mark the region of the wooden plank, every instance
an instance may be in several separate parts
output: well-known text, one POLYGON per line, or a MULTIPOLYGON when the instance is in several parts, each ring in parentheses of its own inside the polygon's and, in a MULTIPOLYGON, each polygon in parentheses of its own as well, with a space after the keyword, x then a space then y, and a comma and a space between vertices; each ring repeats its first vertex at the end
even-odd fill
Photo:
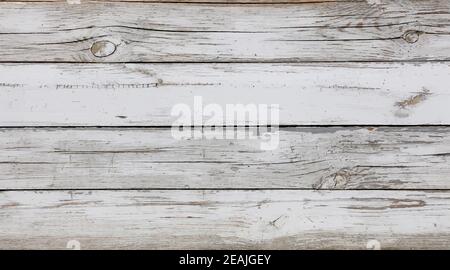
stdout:
MULTIPOLYGON (((316 63, 308 64, 107 64, 0 64, 0 126, 172 126, 179 117, 178 113, 172 114, 175 107, 185 103, 190 113, 194 114, 196 96, 201 98, 200 110, 211 104, 218 104, 224 116, 218 120, 205 116, 200 124, 192 121, 187 124, 206 125, 229 125, 229 118, 225 119, 228 105, 244 104, 265 105, 269 108, 279 105, 279 120, 270 123, 284 125, 389 125, 450 124, 450 114, 446 113, 450 102, 450 93, 448 89, 450 67, 448 63, 410 63, 406 64, 390 63, 316 63)), ((256 125, 258 119, 245 117, 231 122, 240 125, 256 125)), ((270 114, 259 109, 259 116, 270 114)))
POLYGON ((5 249, 65 249, 68 241, 77 240, 83 249, 224 249, 232 248, 275 249, 366 249, 369 240, 377 240, 383 249, 448 249, 450 224, 448 216, 450 201, 450 193, 445 191, 434 192, 412 191, 370 191, 364 192, 346 191, 340 192, 294 191, 190 191, 56 191, 0 192, 0 229, 0 248, 5 249))
POLYGON ((288 62, 311 61, 377 61, 450 60, 449 34, 450 6, 448 0, 432 0, 372 1, 323 2, 298 5, 246 5, 142 3, 87 3, 69 6, 65 3, 0 3, 0 61, 131 62, 288 62))
POLYGON ((421 128, 284 128, 278 131, 279 144, 274 130, 272 135, 277 147, 269 151, 261 150, 261 145, 268 141, 261 130, 259 138, 255 130, 248 130, 255 138, 249 138, 244 129, 235 129, 232 137, 211 139, 213 132, 197 130, 203 138, 181 140, 173 138, 170 129, 0 129, 0 189, 122 189, 173 188, 177 189, 198 188, 228 189, 253 188, 350 189, 449 189, 450 163, 450 127, 421 128))

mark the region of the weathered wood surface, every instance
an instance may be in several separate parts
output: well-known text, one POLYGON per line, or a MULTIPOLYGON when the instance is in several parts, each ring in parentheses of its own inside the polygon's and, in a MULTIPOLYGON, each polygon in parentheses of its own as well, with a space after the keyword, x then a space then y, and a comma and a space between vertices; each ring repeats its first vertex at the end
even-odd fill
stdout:
POLYGON ((449 249, 450 233, 450 220, 448 216, 450 209, 450 193, 445 191, 434 192, 414 191, 330 191, 190 191, 52 191, 0 192, 0 248, 65 249, 69 240, 79 240, 82 249, 97 249, 101 248, 116 249, 210 249, 244 248, 259 249, 297 249, 301 248, 316 249, 365 249, 369 240, 377 240, 383 249, 449 249))
POLYGON ((377 0, 373 1, 320 2, 297 5, 251 5, 143 3, 85 3, 70 6, 66 3, 0 3, 0 61, 122 62, 253 62, 346 61, 377 61, 450 60, 449 32, 450 4, 448 0, 396 1, 377 0))
MULTIPOLYGON (((186 104, 194 111, 194 97, 202 97, 203 108, 209 104, 219 104, 225 115, 226 104, 279 104, 280 125, 339 125, 348 124, 389 125, 450 124, 450 114, 446 113, 450 102, 450 67, 448 63, 334 63, 309 64, 75 64, 0 64, 0 126, 171 126, 179 116, 170 114, 176 104, 186 104)), ((255 119, 246 118, 234 123, 241 125, 256 125, 255 119)), ((225 125, 226 121, 211 121, 205 116, 203 124, 225 125)))
POLYGON ((110 189, 173 188, 177 189, 206 188, 260 188, 345 189, 450 189, 450 128, 354 128, 284 128, 280 130, 278 148, 270 151, 261 150, 261 143, 268 141, 266 136, 256 137, 257 131, 250 129, 249 133, 256 138, 250 139, 243 129, 235 129, 231 138, 248 138, 244 139, 208 139, 219 130, 202 132, 203 138, 183 140, 173 138, 169 129, 1 129, 0 135, 0 189, 110 189))
MULTIPOLYGON (((336 0, 186 0, 181 3, 165 3, 173 0, 122 0, 118 1, 40 0, 18 2, 0 0, 0 224, 0 249, 65 249, 71 240, 79 241, 82 249, 238 249, 366 249, 370 240, 376 240, 383 249, 450 249, 450 113, 450 78, 450 2, 446 0, 378 0, 358 1, 336 0), (264 151, 260 146, 269 139, 262 132, 254 139, 255 129, 232 128, 225 140, 208 138, 223 135, 223 130, 194 129, 200 138, 176 139, 169 128, 176 118, 170 114, 176 104, 186 104, 193 108, 194 97, 202 97, 204 105, 216 103, 225 109, 226 104, 280 104, 280 125, 348 125, 352 127, 281 127, 278 148, 264 151), (443 125, 447 126, 390 127, 386 125, 443 125)), ((270 138, 277 142, 277 128, 270 138)), ((245 121, 237 125, 252 125, 256 123, 245 121)))

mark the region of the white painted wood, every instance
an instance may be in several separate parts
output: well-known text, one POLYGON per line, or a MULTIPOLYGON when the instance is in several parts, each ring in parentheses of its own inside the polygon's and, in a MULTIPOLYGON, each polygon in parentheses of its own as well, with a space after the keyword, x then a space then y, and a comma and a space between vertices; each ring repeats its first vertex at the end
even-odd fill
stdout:
MULTIPOLYGON (((325 64, 118 64, 110 65, 96 64, 0 64, 0 126, 171 126, 179 117, 170 113, 176 104, 186 104, 193 112, 195 96, 201 97, 203 106, 218 103, 224 112, 227 104, 278 104, 280 109, 280 125, 329 125, 356 124, 383 125, 400 124, 404 125, 433 124, 450 124, 448 109, 450 102, 449 80, 450 68, 449 63, 412 63, 408 64, 388 63, 355 63, 325 64)), ((205 122, 210 118, 205 116, 203 124, 228 124, 223 120, 205 122)), ((257 124, 243 118, 238 125, 257 124)))
POLYGON ((382 249, 448 249, 450 224, 449 214, 450 192, 396 191, 330 191, 190 191, 54 191, 0 192, 0 248, 5 249, 65 249, 68 241, 79 240, 82 249, 226 249, 231 248, 272 249, 365 249, 370 239, 379 241, 382 249))
POLYGON ((232 130, 233 138, 247 139, 209 139, 214 132, 204 130, 203 138, 184 140, 174 139, 168 129, 0 129, 0 189, 109 189, 174 188, 178 189, 201 188, 280 188, 325 189, 450 189, 450 128, 418 128, 286 128, 279 130, 279 147, 270 151, 261 150, 261 144, 268 141, 261 130, 259 138, 253 129, 247 134, 254 134, 255 138, 250 139, 243 129, 232 130))
POLYGON ((0 61, 133 62, 253 62, 346 61, 442 60, 450 60, 449 12, 450 6, 448 0, 395 1, 382 0, 378 1, 339 1, 289 5, 240 5, 149 3, 84 3, 70 6, 66 3, 0 3, 0 61), (97 42, 117 46, 114 53, 101 57, 95 57, 98 46, 91 47, 97 42))
MULTIPOLYGON (((57 1, 50 3, 0 1, 0 173, 0 249, 65 249, 71 243, 80 243, 82 249, 238 249, 366 249, 369 241, 378 241, 383 249, 449 249, 450 235, 450 161, 450 127, 281 127, 278 148, 261 150, 266 137, 249 138, 207 139, 214 131, 194 129, 203 138, 175 139, 168 127, 176 120, 171 111, 177 103, 193 107, 194 97, 202 97, 204 104, 275 104, 280 106, 280 125, 450 125, 449 63, 450 55, 450 2, 445 0, 358 1, 322 0, 194 0, 203 3, 156 3, 152 0, 99 2, 57 1)), ((245 137, 245 129, 237 128, 228 134, 245 137)), ((252 125, 256 123, 243 121, 238 125, 252 125)))

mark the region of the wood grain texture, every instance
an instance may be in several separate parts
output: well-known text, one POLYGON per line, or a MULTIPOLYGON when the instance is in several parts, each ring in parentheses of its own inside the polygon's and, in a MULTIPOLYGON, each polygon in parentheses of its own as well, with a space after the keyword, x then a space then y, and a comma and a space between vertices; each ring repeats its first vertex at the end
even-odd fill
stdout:
POLYGON ((450 224, 449 213, 450 193, 442 191, 436 192, 410 191, 368 191, 364 192, 348 191, 336 192, 312 191, 191 191, 57 191, 0 192, 0 248, 5 249, 65 249, 68 241, 79 240, 82 249, 226 249, 230 248, 277 249, 365 249, 368 241, 374 239, 380 242, 382 249, 448 249, 450 224))
MULTIPOLYGON (((186 0, 180 3, 170 0, 53 1, 0 1, 0 172, 0 249, 65 249, 70 240, 79 241, 83 249, 366 249, 370 240, 377 240, 383 249, 450 249, 450 116, 447 112, 450 101, 450 2, 446 0, 372 0, 364 1, 330 0, 186 0), (225 110, 227 104, 276 104, 280 106, 280 128, 268 137, 265 129, 224 128, 193 128, 194 138, 176 139, 169 127, 177 118, 170 113, 176 104, 185 104, 193 108, 194 97, 201 97, 204 105, 215 103, 225 110), (352 127, 289 127, 285 125, 348 125, 352 127), (269 137, 278 146, 271 150, 262 150, 269 137), (443 125, 447 126, 392 127, 388 125, 443 125)), ((249 121, 240 121, 236 125, 256 125, 249 121)), ((208 124, 221 125, 228 123, 209 121, 208 124)))
POLYGON ((333 61, 383 61, 450 60, 449 34, 450 4, 447 0, 371 1, 322 2, 297 5, 244 5, 145 3, 86 3, 69 6, 65 3, 0 3, 0 61, 10 61, 121 62, 268 62, 333 61), (96 54, 102 48, 101 43, 117 47, 105 54, 96 54))
POLYGON ((170 129, 0 129, 0 189, 141 189, 146 188, 199 189, 279 188, 324 189, 450 189, 448 178, 450 174, 450 128, 356 128, 284 128, 280 130, 278 147, 270 151, 261 150, 261 143, 268 141, 261 130, 259 138, 255 129, 247 133, 256 137, 250 139, 243 129, 232 130, 233 136, 226 139, 211 139, 213 133, 217 136, 217 131, 197 130, 204 138, 179 140, 173 138, 170 129))
MULTIPOLYGON (((279 105, 279 125, 389 125, 450 124, 450 114, 446 113, 450 102, 449 80, 450 68, 449 63, 411 63, 407 64, 389 63, 337 63, 311 64, 96 64, 0 64, 0 126, 171 126, 179 116, 171 113, 176 104, 186 104, 193 112, 195 96, 202 97, 203 108, 209 104, 218 104, 225 114, 227 104, 254 104, 279 105)), ((204 116, 203 125, 227 125, 226 119, 211 121, 211 117, 204 116)), ((257 125, 256 119, 242 118, 233 123, 240 125, 257 125)))

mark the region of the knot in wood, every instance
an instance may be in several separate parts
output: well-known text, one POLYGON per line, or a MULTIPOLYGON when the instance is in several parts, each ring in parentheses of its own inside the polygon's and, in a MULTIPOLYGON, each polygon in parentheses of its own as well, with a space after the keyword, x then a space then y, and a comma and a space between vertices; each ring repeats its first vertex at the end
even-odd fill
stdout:
POLYGON ((91 50, 92 54, 96 57, 106 57, 112 55, 116 50, 116 45, 113 43, 109 41, 97 41, 91 46, 91 50))
POLYGON ((411 43, 416 43, 419 39, 420 33, 419 31, 411 30, 404 33, 403 38, 406 42, 411 43))

